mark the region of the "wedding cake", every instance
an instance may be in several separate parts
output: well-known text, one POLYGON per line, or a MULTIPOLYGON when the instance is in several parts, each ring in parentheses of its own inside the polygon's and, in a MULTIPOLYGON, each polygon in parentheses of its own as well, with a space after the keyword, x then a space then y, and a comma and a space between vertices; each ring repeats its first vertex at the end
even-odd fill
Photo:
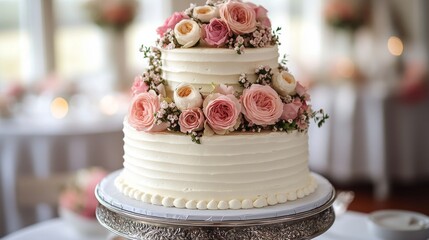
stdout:
POLYGON ((310 195, 317 187, 317 182, 308 167, 308 138, 307 131, 311 118, 321 125, 327 117, 322 110, 313 111, 309 103, 310 98, 304 87, 296 80, 285 65, 284 59, 279 63, 279 29, 273 31, 265 7, 237 0, 209 1, 203 6, 192 5, 186 11, 173 13, 157 31, 160 37, 154 47, 142 47, 142 52, 149 62, 149 68, 134 80, 129 111, 124 121, 124 168, 114 182, 118 190, 125 195, 145 203, 170 207, 205 210, 262 208, 271 205, 282 204, 310 195))

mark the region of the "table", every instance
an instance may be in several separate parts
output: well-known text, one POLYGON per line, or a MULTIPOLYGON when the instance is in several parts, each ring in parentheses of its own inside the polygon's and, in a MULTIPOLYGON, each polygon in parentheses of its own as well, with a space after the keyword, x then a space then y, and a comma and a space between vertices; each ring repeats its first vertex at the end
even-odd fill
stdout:
MULTIPOLYGON (((83 236, 76 232, 60 218, 45 221, 23 229, 9 235, 1 240, 25 240, 29 239, 36 240, 55 240, 59 239, 66 240, 98 240, 98 238, 87 236, 83 236)), ((366 227, 367 214, 349 211, 337 218, 333 226, 329 230, 319 237, 315 238, 315 240, 341 240, 345 239, 354 240, 378 240, 369 233, 366 227)))
POLYGON ((112 171, 122 167, 123 143, 122 123, 123 116, 101 118, 90 121, 80 121, 76 119, 65 121, 39 122, 29 119, 25 121, 2 120, 0 124, 0 213, 0 235, 12 232, 29 225, 58 216, 56 212, 57 194, 60 189, 60 184, 65 181, 65 176, 79 169, 94 166, 104 167, 108 171, 112 171))
POLYGON ((379 240, 370 233, 367 227, 367 220, 368 214, 352 211, 348 211, 343 214, 339 216, 337 216, 336 220, 333 225, 329 230, 319 237, 315 238, 315 240, 343 240, 345 239, 350 240, 379 240))
POLYGON ((86 235, 82 234, 75 229, 71 226, 67 222, 60 218, 55 218, 50 220, 49 220, 38 223, 22 229, 4 237, 2 240, 25 240, 29 239, 36 240, 60 240, 58 239, 65 240, 106 240, 108 235, 107 231, 105 236, 86 235))

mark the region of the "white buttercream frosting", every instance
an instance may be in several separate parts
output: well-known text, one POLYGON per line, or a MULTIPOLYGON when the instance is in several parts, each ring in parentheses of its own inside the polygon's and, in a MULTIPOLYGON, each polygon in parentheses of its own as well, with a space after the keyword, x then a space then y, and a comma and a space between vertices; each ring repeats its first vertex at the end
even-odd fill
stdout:
POLYGON ((170 207, 194 209, 223 209, 258 208, 294 200, 301 198, 315 191, 317 184, 313 179, 308 168, 308 137, 306 133, 293 132, 289 133, 281 132, 274 132, 248 133, 234 132, 228 135, 216 135, 202 138, 202 144, 196 144, 190 141, 189 136, 167 132, 155 133, 140 132, 131 127, 125 119, 124 124, 124 169, 115 182, 118 189, 129 197, 148 203, 170 207))
POLYGON ((273 69, 277 69, 279 56, 277 46, 262 48, 252 48, 246 49, 244 54, 240 55, 231 49, 207 48, 199 48, 197 47, 185 49, 175 49, 171 50, 161 49, 161 54, 163 78, 167 80, 167 96, 172 97, 173 92, 180 83, 190 83, 198 89, 205 95, 212 91, 212 84, 226 84, 233 87, 240 92, 242 91, 238 82, 240 74, 246 73, 250 81, 257 80, 254 74, 256 69, 260 66, 269 66, 273 69))

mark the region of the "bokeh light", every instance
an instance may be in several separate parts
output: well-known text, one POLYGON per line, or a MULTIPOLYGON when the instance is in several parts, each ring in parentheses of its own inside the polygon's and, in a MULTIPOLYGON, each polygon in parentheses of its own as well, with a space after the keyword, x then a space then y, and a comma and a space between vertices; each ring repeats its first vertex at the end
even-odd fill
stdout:
POLYGON ((57 119, 61 119, 65 117, 68 114, 69 108, 68 102, 63 98, 59 97, 56 97, 52 102, 50 107, 52 116, 57 119))
POLYGON ((399 56, 402 55, 404 49, 402 40, 399 38, 395 36, 393 36, 389 38, 387 45, 388 45, 388 49, 391 54, 395 56, 399 56))

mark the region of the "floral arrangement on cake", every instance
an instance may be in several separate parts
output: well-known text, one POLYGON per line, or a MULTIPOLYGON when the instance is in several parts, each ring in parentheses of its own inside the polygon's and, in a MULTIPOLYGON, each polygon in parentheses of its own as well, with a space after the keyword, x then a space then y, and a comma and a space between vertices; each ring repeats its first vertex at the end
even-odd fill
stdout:
MULTIPOLYGON (((243 44, 233 49, 241 54, 244 47, 263 47, 268 45, 253 46, 254 36, 258 35, 261 29, 269 29, 268 25, 270 21, 267 17, 265 8, 236 0, 231 0, 227 2, 211 3, 200 8, 193 6, 184 13, 175 13, 158 29, 158 33, 162 36, 155 47, 142 47, 141 51, 149 61, 149 68, 141 75, 136 77, 131 89, 132 95, 132 100, 127 118, 130 125, 138 131, 150 132, 171 131, 190 135, 193 142, 200 143, 202 136, 223 135, 236 131, 245 132, 278 131, 288 132, 295 131, 306 132, 311 118, 321 126, 329 116, 321 110, 313 111, 309 103, 310 97, 306 90, 287 69, 285 56, 276 69, 267 66, 260 66, 255 70, 256 82, 248 81, 248 76, 243 73, 237 79, 238 83, 244 88, 242 93, 237 92, 233 87, 222 84, 213 86, 212 92, 204 95, 196 87, 188 83, 180 83, 173 92, 173 99, 167 97, 165 87, 167 81, 162 78, 161 59, 161 48, 192 47, 199 41, 212 47, 228 46, 232 48, 227 39, 244 39, 243 44), (190 34, 196 29, 206 29, 201 36, 184 41, 180 40, 180 33, 186 32, 190 34), (213 38, 209 37, 211 23, 220 25, 215 28, 226 34, 225 38, 213 38), (230 19, 241 19, 246 19, 237 23, 230 19), (240 25, 249 25, 246 20, 252 22, 247 28, 240 25), (176 30, 183 27, 189 30, 176 30), (229 18, 230 14, 238 16, 229 18), (224 44, 211 44, 215 42, 224 44), (241 30, 232 30, 236 28, 241 30)), ((262 38, 272 39, 266 30, 262 38)))
POLYGON ((59 199, 59 207, 67 210, 85 218, 91 219, 95 219, 95 211, 99 201, 96 200, 94 192, 97 184, 107 175, 106 171, 98 167, 93 167, 86 169, 82 169, 78 171, 72 176, 70 180, 61 192, 59 199))
POLYGON ((267 15, 267 11, 263 6, 259 6, 249 2, 242 2, 237 0, 221 1, 208 0, 205 6, 197 6, 193 4, 188 9, 183 12, 176 12, 164 21, 166 22, 156 30, 160 37, 157 42, 158 47, 168 49, 179 48, 188 48, 196 46, 234 49, 239 54, 243 53, 246 48, 259 48, 279 44, 278 33, 281 29, 279 28, 272 32, 270 20, 267 15))
POLYGON ((85 2, 84 6, 87 10, 92 20, 98 25, 102 27, 110 28, 116 30, 122 30, 131 23, 134 19, 138 5, 138 2, 135 0, 89 0, 85 2))

